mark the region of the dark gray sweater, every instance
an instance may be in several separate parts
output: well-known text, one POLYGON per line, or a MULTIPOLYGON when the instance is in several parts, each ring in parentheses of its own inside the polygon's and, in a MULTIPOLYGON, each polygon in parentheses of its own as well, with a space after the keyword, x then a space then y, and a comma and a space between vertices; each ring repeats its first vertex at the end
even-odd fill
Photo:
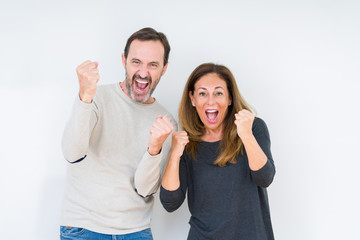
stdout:
POLYGON ((188 197, 188 205, 191 213, 190 224, 191 226, 188 237, 189 240, 242 240, 269 240, 274 239, 271 222, 269 206, 266 188, 270 185, 275 174, 275 168, 270 149, 270 140, 268 130, 264 121, 259 118, 255 118, 252 129, 255 137, 268 159, 266 165, 258 171, 254 171, 250 170, 246 153, 238 156, 236 164, 229 164, 223 168, 213 164, 218 155, 219 142, 201 142, 195 159, 185 153, 181 156, 179 173, 180 179, 180 188, 174 191, 168 191, 161 186, 160 199, 165 209, 170 212, 175 210, 180 207, 184 200, 187 191, 188 197))

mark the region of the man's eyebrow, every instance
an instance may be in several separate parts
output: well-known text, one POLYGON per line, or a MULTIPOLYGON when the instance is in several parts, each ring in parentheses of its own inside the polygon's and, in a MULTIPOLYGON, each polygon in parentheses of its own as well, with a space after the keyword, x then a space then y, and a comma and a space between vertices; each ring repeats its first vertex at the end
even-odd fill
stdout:
POLYGON ((141 60, 137 58, 132 58, 131 61, 137 61, 141 62, 141 60))
MULTIPOLYGON (((161 63, 158 61, 152 61, 148 64, 155 64, 159 65, 161 63)), ((142 62, 140 59, 136 58, 132 58, 131 61, 137 61, 142 62)))

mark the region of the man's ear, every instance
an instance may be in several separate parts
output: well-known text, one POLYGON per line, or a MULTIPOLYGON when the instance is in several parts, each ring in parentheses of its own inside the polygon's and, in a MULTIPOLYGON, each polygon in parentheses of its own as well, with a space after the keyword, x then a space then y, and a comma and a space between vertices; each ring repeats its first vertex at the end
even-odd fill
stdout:
POLYGON ((121 56, 122 58, 123 67, 125 68, 126 64, 126 59, 124 55, 124 54, 123 52, 121 56))
POLYGON ((161 76, 163 76, 165 73, 167 69, 168 65, 168 63, 166 63, 166 64, 163 68, 161 76))

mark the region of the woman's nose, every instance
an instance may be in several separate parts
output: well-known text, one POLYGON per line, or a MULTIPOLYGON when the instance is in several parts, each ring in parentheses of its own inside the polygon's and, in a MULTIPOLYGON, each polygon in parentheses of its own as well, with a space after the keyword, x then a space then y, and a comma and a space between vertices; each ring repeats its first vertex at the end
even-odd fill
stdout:
POLYGON ((211 105, 214 103, 215 103, 215 99, 213 95, 210 94, 208 98, 208 104, 211 105))

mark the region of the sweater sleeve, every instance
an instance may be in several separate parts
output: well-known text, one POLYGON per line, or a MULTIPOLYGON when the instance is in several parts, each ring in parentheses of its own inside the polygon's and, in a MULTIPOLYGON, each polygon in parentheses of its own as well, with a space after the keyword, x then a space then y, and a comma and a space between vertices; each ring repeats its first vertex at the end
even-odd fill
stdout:
POLYGON ((262 119, 258 118, 256 118, 253 125, 253 133, 258 143, 263 151, 267 157, 267 161, 265 165, 260 169, 256 171, 251 170, 251 174, 252 178, 256 185, 266 188, 267 187, 272 183, 275 173, 275 167, 270 148, 271 146, 270 138, 268 129, 265 123, 262 119))
POLYGON ((138 166, 136 170, 134 179, 135 189, 138 194, 144 198, 149 196, 155 193, 158 188, 160 184, 160 174, 161 170, 160 165, 163 153, 163 148, 158 155, 152 156, 146 151, 138 166))
POLYGON ((84 103, 77 97, 74 104, 70 117, 65 127, 62 139, 62 148, 63 154, 66 160, 71 163, 75 163, 83 160, 86 156, 88 151, 90 138, 93 129, 97 121, 98 111, 96 104, 94 101, 90 104, 84 103))
MULTIPOLYGON (((160 153, 158 155, 152 156, 146 151, 137 168, 135 173, 134 182, 136 191, 139 195, 143 197, 147 197, 153 194, 158 190, 161 180, 161 176, 163 171, 170 153, 171 139, 171 133, 167 139, 164 143, 160 153)), ((174 127, 174 131, 177 131, 178 126, 175 120, 171 120, 174 127)), ((171 119, 173 117, 168 117, 171 119)))
POLYGON ((182 204, 185 199, 187 188, 188 187, 187 180, 187 169, 184 157, 185 151, 180 161, 179 170, 180 186, 178 189, 171 191, 167 190, 161 186, 160 193, 160 200, 163 206, 168 212, 172 212, 178 209, 182 204))

